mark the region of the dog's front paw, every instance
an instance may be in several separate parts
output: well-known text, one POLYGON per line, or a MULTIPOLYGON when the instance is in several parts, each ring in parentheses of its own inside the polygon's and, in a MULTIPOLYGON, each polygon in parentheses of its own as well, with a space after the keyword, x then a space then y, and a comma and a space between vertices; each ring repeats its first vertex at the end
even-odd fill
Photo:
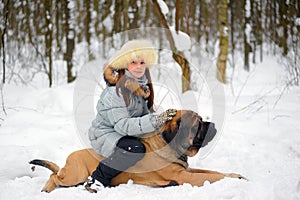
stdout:
POLYGON ((248 179, 243 176, 239 174, 233 173, 224 173, 225 178, 226 177, 233 178, 243 179, 248 181, 248 179))

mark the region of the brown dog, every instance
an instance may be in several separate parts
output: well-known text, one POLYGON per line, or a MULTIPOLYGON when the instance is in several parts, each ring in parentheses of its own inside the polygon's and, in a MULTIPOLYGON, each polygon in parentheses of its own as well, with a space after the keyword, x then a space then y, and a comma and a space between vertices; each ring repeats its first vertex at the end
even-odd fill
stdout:
MULTIPOLYGON (((226 177, 237 178, 245 178, 240 175, 232 173, 228 174, 207 170, 188 168, 187 163, 187 156, 191 157, 195 155, 199 150, 202 147, 212 140, 216 133, 216 130, 213 123, 203 122, 201 117, 194 112, 190 111, 177 111, 176 116, 171 120, 165 123, 158 132, 152 133, 142 139, 146 149, 146 153, 143 159, 135 165, 119 175, 112 180, 111 185, 114 186, 127 182, 131 179, 134 183, 157 187, 158 186, 180 185, 188 183, 194 186, 202 186, 205 181, 214 182, 226 177)), ((74 186, 85 182, 96 168, 98 164, 104 157, 98 154, 92 149, 84 149, 71 153, 67 158, 65 166, 61 169, 55 164, 49 161, 43 160, 34 160, 29 163, 31 164, 43 166, 53 171, 49 179, 41 191, 50 192, 58 186, 74 186)))

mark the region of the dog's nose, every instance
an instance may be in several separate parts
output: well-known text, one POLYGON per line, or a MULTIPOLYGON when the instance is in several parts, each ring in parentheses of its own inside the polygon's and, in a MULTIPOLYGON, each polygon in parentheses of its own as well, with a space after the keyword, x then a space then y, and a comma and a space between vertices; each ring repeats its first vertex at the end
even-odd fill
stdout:
POLYGON ((202 147, 206 146, 209 142, 213 140, 213 139, 216 135, 217 131, 215 127, 215 124, 211 122, 206 122, 207 130, 202 146, 202 147))

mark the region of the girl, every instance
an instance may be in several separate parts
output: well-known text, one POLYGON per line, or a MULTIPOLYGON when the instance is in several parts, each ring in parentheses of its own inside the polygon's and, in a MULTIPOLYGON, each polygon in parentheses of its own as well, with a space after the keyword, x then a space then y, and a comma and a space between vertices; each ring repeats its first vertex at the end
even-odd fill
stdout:
POLYGON ((146 133, 152 132, 158 129, 167 121, 177 114, 175 109, 170 109, 159 115, 153 115, 153 103, 154 95, 149 68, 156 64, 157 56, 153 46, 148 40, 133 40, 124 44, 120 50, 114 55, 104 70, 104 79, 106 80, 107 86, 102 93, 97 104, 97 115, 89 130, 89 137, 92 146, 96 152, 107 158, 100 162, 97 168, 88 179, 84 187, 91 192, 96 192, 102 188, 110 185, 111 179, 127 169, 143 158, 146 149, 139 137, 146 133))

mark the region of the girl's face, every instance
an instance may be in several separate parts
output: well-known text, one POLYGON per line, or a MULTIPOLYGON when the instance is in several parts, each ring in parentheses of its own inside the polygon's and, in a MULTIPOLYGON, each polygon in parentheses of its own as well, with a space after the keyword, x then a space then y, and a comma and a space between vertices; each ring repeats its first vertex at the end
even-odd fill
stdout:
POLYGON ((141 78, 145 73, 146 68, 146 64, 143 59, 137 58, 137 59, 130 61, 132 62, 128 64, 127 68, 130 73, 136 78, 141 78))

